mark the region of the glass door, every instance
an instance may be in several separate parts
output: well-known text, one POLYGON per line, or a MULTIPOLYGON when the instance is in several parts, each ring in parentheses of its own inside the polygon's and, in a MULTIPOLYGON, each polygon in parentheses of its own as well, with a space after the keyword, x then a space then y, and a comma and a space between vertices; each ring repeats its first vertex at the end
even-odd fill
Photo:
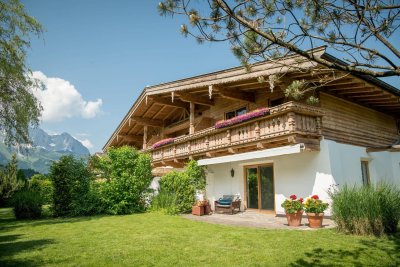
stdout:
POLYGON ((258 168, 247 168, 246 184, 247 184, 246 188, 247 196, 247 208, 254 209, 258 209, 259 207, 258 188, 258 168))
POLYGON ((261 205, 261 209, 266 210, 274 210, 275 203, 274 192, 273 170, 273 166, 261 166, 259 167, 260 177, 260 185, 261 205))
POLYGON ((257 166, 255 167, 250 167, 246 168, 246 194, 247 208, 252 209, 257 209, 261 210, 274 211, 275 203, 274 191, 273 166, 257 166))

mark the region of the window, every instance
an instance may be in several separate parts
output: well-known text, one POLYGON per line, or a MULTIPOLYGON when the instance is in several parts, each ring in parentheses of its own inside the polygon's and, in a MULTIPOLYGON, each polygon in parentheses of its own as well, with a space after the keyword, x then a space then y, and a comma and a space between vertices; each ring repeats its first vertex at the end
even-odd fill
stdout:
POLYGON ((283 96, 282 98, 274 99, 275 100, 270 100, 270 107, 272 107, 280 105, 284 103, 285 99, 283 96))
POLYGON ((363 185, 370 185, 370 181, 369 170, 368 163, 370 163, 366 160, 362 160, 361 163, 362 179, 363 185))
POLYGON ((225 120, 227 120, 240 115, 247 113, 247 107, 244 107, 240 108, 236 110, 228 112, 225 113, 225 120))

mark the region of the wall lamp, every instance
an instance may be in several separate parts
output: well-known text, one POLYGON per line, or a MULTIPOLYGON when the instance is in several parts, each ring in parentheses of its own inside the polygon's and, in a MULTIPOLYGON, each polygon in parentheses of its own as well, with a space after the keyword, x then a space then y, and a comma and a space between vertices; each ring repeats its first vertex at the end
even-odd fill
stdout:
POLYGON ((230 171, 231 176, 233 179, 235 172, 233 168, 232 168, 230 171))

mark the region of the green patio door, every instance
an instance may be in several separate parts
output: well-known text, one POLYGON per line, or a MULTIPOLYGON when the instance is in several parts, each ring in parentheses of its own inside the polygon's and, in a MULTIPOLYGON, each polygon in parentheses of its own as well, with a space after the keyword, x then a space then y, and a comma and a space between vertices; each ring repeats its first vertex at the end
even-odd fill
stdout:
POLYGON ((274 211, 274 205, 275 207, 274 199, 274 186, 273 171, 273 167, 268 165, 269 166, 257 166, 247 167, 245 172, 246 174, 246 200, 247 208, 252 209, 257 209, 267 211, 274 211))

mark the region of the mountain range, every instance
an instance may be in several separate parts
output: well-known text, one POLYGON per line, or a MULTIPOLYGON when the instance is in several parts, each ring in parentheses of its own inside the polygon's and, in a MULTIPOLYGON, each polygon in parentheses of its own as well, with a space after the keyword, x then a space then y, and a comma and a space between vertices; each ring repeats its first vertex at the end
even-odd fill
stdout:
POLYGON ((52 162, 59 159, 62 155, 73 155, 81 158, 88 157, 90 154, 89 150, 78 140, 67 133, 51 135, 40 128, 31 128, 29 132, 32 144, 28 145, 13 146, 9 147, 4 142, 4 135, 0 134, 0 164, 5 166, 15 152, 17 155, 19 168, 24 169, 32 169, 41 173, 49 173, 49 168, 52 162))

